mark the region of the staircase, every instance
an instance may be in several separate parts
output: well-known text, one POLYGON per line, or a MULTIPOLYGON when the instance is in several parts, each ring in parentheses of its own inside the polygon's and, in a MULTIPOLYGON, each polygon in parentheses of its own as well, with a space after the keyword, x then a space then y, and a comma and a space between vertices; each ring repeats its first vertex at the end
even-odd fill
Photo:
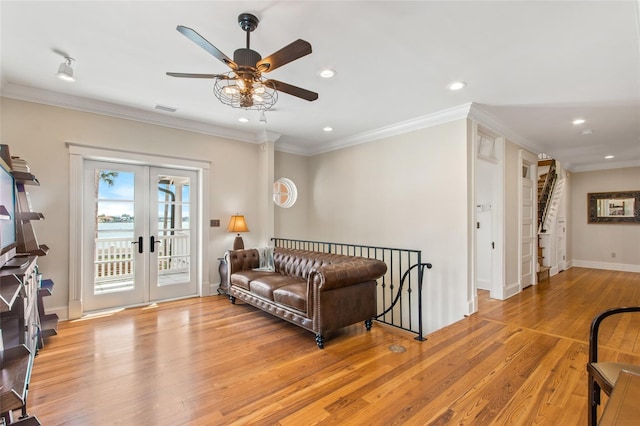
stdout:
POLYGON ((564 190, 565 183, 565 179, 556 179, 555 183, 552 190, 551 199, 547 203, 547 211, 541 228, 546 230, 549 227, 554 226, 555 221, 557 216, 564 190))
POLYGON ((538 283, 548 281, 550 268, 544 265, 543 261, 544 257, 543 253, 544 249, 541 244, 540 238, 540 234, 546 233, 546 226, 552 224, 556 217, 562 192, 564 185, 564 179, 559 186, 556 182, 558 181, 557 177, 555 159, 547 159, 538 161, 538 167, 549 167, 547 173, 540 175, 538 179, 538 271, 538 283))
POLYGON ((539 233, 547 232, 544 226, 549 210, 551 204, 550 199, 552 195, 557 178, 555 160, 551 159, 549 160, 543 160, 538 162, 538 167, 549 166, 549 169, 547 173, 539 176, 538 183, 538 219, 539 233))

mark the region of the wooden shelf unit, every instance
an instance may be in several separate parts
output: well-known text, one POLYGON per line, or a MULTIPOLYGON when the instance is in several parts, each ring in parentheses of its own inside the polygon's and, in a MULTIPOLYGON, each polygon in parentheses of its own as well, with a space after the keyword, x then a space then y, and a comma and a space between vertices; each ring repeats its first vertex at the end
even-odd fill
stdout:
MULTIPOLYGON (((42 297, 52 293, 53 281, 46 280, 45 288, 41 289, 41 276, 38 271, 37 262, 38 256, 46 255, 49 248, 38 243, 31 221, 45 219, 42 213, 32 212, 24 185, 39 185, 38 180, 30 173, 19 171, 13 171, 16 189, 15 221, 17 238, 16 257, 23 258, 25 262, 19 262, 11 268, 6 264, 0 270, 0 319, 2 326, 0 330, 0 364, 2 368, 0 387, 0 424, 31 426, 41 425, 37 418, 27 414, 27 397, 34 358, 38 350, 43 347, 43 338, 57 333, 58 318, 56 314, 45 315, 42 297), (20 417, 14 420, 13 413, 16 409, 21 411, 20 417), (46 328, 46 333, 43 333, 42 323, 46 328)), ((8 146, 1 145, 2 159, 10 158, 8 146)))
POLYGON ((26 403, 29 383, 34 357, 38 349, 38 343, 40 332, 40 321, 36 303, 38 287, 36 269, 37 256, 29 256, 25 265, 17 268, 0 268, 0 319, 2 326, 0 333, 0 358, 2 362, 2 371, 0 387, 0 415, 8 424, 40 424, 36 419, 27 415, 26 403), (21 410, 21 418, 15 423, 12 419, 13 410, 21 410), (28 420, 36 423, 27 423, 28 420))
MULTIPOLYGON (((43 339, 52 336, 57 335, 57 333, 59 318, 56 313, 46 314, 43 301, 43 297, 50 296, 53 292, 54 282, 50 279, 40 280, 40 284, 38 290, 38 309, 41 329, 40 338, 43 339)), ((43 340, 41 340, 40 347, 44 346, 43 340)))
MULTIPOLYGON (((26 192, 25 185, 30 185, 39 186, 40 184, 36 177, 30 173, 22 172, 13 172, 16 183, 17 195, 17 212, 16 216, 18 224, 17 228, 18 232, 18 252, 39 256, 44 256, 48 253, 49 249, 48 245, 38 243, 37 238, 32 226, 31 221, 44 219, 44 215, 39 212, 33 212, 26 192)), ((45 288, 41 290, 41 277, 37 276, 39 284, 37 294, 38 308, 41 330, 38 341, 38 345, 41 349, 44 345, 44 338, 57 334, 58 320, 57 314, 46 314, 44 307, 43 298, 52 294, 53 285, 53 281, 49 280, 44 280, 45 284, 45 288)))

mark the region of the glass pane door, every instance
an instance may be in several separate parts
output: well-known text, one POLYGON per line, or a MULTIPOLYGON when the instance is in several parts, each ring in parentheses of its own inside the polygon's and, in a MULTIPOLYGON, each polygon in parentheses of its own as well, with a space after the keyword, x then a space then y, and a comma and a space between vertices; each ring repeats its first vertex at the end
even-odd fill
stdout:
POLYGON ((181 297, 197 294, 195 254, 196 250, 195 225, 197 221, 197 210, 195 202, 197 195, 197 181, 195 172, 156 168, 150 170, 151 194, 156 194, 152 197, 151 204, 157 206, 151 213, 151 229, 150 244, 152 269, 151 274, 151 299, 155 300, 181 297))
POLYGON ((97 162, 89 162, 85 168, 85 213, 84 217, 85 235, 85 247, 92 248, 91 254, 84 263, 84 310, 94 310, 136 304, 144 302, 145 258, 144 232, 146 223, 143 198, 146 189, 144 183, 146 171, 144 167, 97 162))
POLYGON ((197 172, 189 171, 93 161, 86 161, 84 173, 84 220, 83 246, 88 254, 83 259, 83 311, 91 311, 117 307, 137 305, 150 302, 198 295, 197 252, 197 172))

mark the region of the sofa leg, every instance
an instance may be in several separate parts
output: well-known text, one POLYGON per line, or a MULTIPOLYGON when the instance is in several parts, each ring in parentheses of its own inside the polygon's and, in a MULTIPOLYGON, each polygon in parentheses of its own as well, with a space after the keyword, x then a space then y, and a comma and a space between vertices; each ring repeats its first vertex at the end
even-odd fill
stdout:
POLYGON ((229 296, 229 301, 230 299, 231 304, 235 304, 236 302, 236 298, 233 296, 229 296))
POLYGON ((372 319, 368 319, 366 320, 365 321, 365 326, 367 331, 370 331, 372 327, 372 319))
POLYGON ((320 334, 316 334, 316 342, 318 346, 319 349, 324 349, 324 337, 320 334))

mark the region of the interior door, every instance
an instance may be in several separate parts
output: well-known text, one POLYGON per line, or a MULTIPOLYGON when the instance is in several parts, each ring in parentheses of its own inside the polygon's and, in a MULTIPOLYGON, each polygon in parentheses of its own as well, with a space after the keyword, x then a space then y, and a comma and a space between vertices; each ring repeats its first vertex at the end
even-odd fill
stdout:
POLYGON ((522 288, 526 288, 534 283, 535 266, 537 261, 534 252, 536 233, 535 221, 534 188, 534 183, 531 177, 531 167, 523 168, 522 188, 522 192, 521 224, 522 228, 521 233, 522 236, 521 241, 522 246, 521 251, 521 282, 522 288))
POLYGON ((173 298, 185 297, 197 294, 197 256, 196 227, 191 225, 197 223, 197 178, 196 172, 108 162, 86 161, 84 169, 83 218, 83 244, 92 254, 83 260, 83 310, 88 311, 134 305, 173 298))

